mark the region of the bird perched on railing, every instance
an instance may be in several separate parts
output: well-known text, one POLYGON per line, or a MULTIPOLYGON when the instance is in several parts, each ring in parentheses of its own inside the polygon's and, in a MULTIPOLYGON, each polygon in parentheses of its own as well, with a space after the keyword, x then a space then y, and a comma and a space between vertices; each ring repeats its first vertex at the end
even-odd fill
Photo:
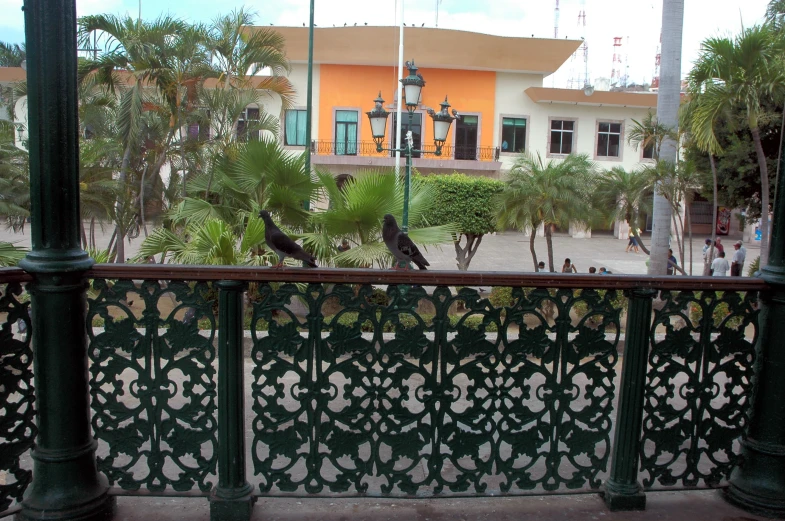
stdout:
POLYGON ((383 223, 382 234, 385 244, 397 261, 402 261, 406 263, 408 268, 409 262, 413 262, 421 270, 427 270, 426 266, 429 266, 429 262, 425 259, 417 247, 409 237, 400 230, 394 217, 390 214, 385 214, 383 223))
POLYGON ((258 214, 263 220, 265 224, 265 242, 272 251, 278 255, 280 261, 274 267, 279 268, 283 266, 283 262, 286 257, 290 257, 302 261, 310 267, 317 268, 316 258, 312 255, 304 251, 303 248, 280 230, 271 219, 269 212, 263 210, 258 214))

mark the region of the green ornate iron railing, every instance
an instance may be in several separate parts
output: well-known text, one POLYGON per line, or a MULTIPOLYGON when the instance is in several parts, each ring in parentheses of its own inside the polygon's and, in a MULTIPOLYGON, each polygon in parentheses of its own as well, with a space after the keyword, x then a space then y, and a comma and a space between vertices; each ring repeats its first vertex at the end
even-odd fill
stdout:
MULTIPOLYGON (((393 495, 397 496, 511 494, 604 490, 611 508, 634 508, 638 479, 647 487, 720 486, 738 461, 740 439, 747 421, 757 327, 757 292, 767 287, 758 279, 738 279, 445 272, 424 273, 362 270, 276 270, 239 267, 98 265, 89 271, 87 327, 93 431, 98 442, 97 463, 118 494, 211 495, 211 499, 258 495, 393 495), (245 442, 251 450, 246 464, 245 442)), ((27 278, 20 270, 0 270, 3 382, 20 382, 17 399, 0 394, 2 408, 27 404, 16 420, 26 433, 18 454, 4 449, 17 442, 10 428, 0 432, 3 453, 13 455, 1 469, 18 469, 19 456, 31 446, 34 432, 28 334, 23 341, 5 333, 27 310, 13 295, 27 278), (7 371, 17 359, 28 365, 7 371)), ((17 488, 1 497, 18 500, 30 477, 20 470, 17 488)))
POLYGON ((654 314, 644 406, 642 472, 647 473, 642 484, 648 488, 657 483, 666 486, 681 485, 687 487, 697 486, 701 480, 707 486, 717 486, 728 478, 739 460, 739 443, 749 419, 755 346, 758 338, 757 317, 757 294, 753 292, 663 292, 660 297, 663 306, 654 314))
POLYGON ((30 468, 22 460, 33 446, 36 433, 33 380, 30 318, 28 311, 29 302, 24 302, 19 299, 23 294, 22 277, 3 277, 0 281, 0 478, 0 512, 8 510, 12 503, 21 501, 23 493, 31 481, 32 475, 30 468))

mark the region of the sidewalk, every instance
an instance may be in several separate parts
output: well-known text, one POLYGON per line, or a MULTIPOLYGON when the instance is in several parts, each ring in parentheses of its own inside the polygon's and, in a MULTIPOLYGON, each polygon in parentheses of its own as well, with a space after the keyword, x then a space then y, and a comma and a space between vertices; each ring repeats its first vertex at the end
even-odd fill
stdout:
MULTIPOLYGON (((592 239, 576 239, 566 236, 553 237, 554 269, 559 272, 565 258, 569 257, 580 273, 587 273, 590 266, 606 268, 616 274, 647 274, 646 260, 648 256, 642 252, 637 254, 624 252, 628 241, 596 234, 592 239)), ((506 232, 485 236, 470 266, 470 271, 534 271, 528 236, 518 232, 506 232)), ((428 247, 424 252, 432 270, 457 270, 454 247, 450 243, 437 247, 428 247)), ((701 275, 703 268, 702 250, 705 237, 695 235, 693 239, 693 275, 701 275)), ((0 241, 16 242, 20 245, 30 248, 30 230, 28 225, 25 234, 14 234, 4 227, 0 231, 0 241)), ((749 243, 745 245, 747 252, 747 260, 743 273, 746 277, 747 266, 760 254, 760 246, 756 243, 749 243)), ((534 243, 538 259, 548 264, 546 240, 539 236, 534 243)), ((126 243, 126 258, 136 257, 145 234, 141 234, 139 238, 126 243)), ((104 230, 97 229, 97 241, 100 247, 106 247, 112 234, 112 228, 106 225, 104 230)), ((742 237, 724 236, 722 240, 729 261, 733 251, 733 243, 742 237)), ((650 237, 643 236, 644 245, 650 245, 650 237)), ((689 243, 685 247, 685 255, 689 260, 689 243)), ((686 263, 679 259, 681 265, 686 263)))

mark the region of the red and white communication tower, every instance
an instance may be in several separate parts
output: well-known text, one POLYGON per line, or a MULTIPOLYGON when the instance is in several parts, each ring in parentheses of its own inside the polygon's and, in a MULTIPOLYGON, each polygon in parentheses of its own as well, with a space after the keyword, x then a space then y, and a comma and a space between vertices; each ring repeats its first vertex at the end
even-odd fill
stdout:
POLYGON ((617 87, 621 86, 621 80, 622 58, 621 52, 622 42, 622 37, 613 37, 614 43, 613 45, 614 49, 612 69, 611 78, 610 82, 612 87, 617 87))
POLYGON ((656 53, 655 58, 655 65, 653 77, 651 84, 651 88, 659 88, 660 73, 661 53, 661 47, 662 35, 660 35, 660 39, 658 44, 656 53))
POLYGON ((588 74, 588 49, 586 41, 586 0, 581 0, 580 9, 578 13, 578 19, 577 24, 581 38, 583 41, 581 45, 573 54, 571 60, 570 76, 568 84, 568 88, 575 89, 582 89, 589 83, 588 74))

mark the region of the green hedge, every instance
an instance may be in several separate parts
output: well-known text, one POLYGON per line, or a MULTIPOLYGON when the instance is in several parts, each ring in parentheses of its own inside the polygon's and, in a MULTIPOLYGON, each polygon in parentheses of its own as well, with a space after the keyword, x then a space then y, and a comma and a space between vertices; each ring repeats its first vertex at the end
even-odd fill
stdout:
POLYGON ((484 177, 476 177, 458 173, 448 175, 432 175, 419 177, 422 181, 435 187, 436 191, 435 200, 439 203, 432 206, 424 215, 426 222, 432 225, 456 224, 461 233, 478 235, 495 232, 496 215, 493 209, 492 200, 495 195, 503 190, 504 184, 500 181, 484 177))

